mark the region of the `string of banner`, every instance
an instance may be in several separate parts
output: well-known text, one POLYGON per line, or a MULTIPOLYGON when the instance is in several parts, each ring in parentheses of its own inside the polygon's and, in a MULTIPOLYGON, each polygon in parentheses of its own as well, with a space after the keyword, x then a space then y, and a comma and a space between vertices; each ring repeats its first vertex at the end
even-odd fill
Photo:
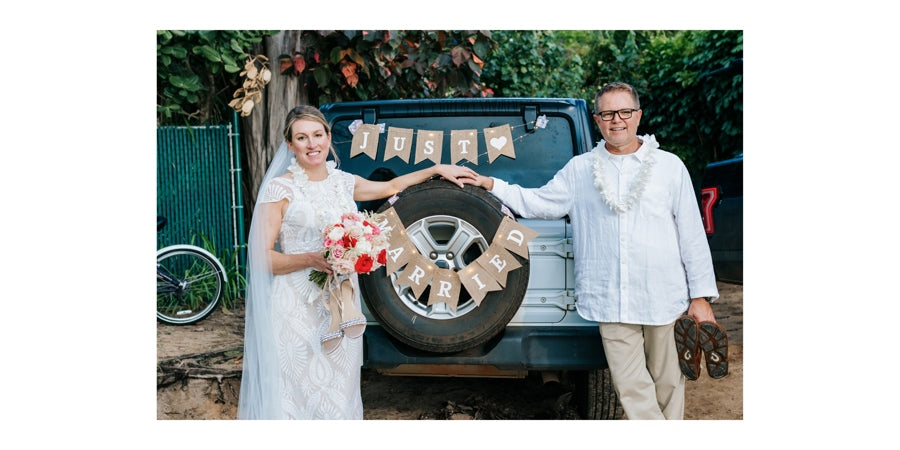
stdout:
POLYGON ((391 229, 391 237, 385 265, 387 273, 393 273, 405 267, 404 271, 397 275, 396 281, 399 286, 409 286, 418 301, 427 286, 432 286, 426 305, 433 305, 443 301, 454 312, 456 312, 462 285, 464 286, 478 307, 490 291, 502 290, 505 286, 509 272, 522 267, 513 255, 514 253, 528 260, 528 245, 539 233, 517 222, 507 215, 504 216, 487 250, 472 262, 457 272, 453 270, 440 268, 430 260, 421 254, 406 233, 406 229, 395 209, 391 207, 383 213, 387 223, 384 227, 391 229))
MULTIPOLYGON (((522 267, 510 251, 528 260, 528 244, 538 233, 505 215, 487 250, 474 261, 458 271, 441 268, 418 252, 395 209, 391 207, 384 213, 392 233, 386 264, 387 273, 393 273, 406 267, 397 277, 398 286, 409 286, 418 301, 427 286, 432 286, 427 305, 443 302, 455 313, 458 304, 461 287, 465 287, 478 307, 489 292, 504 289, 509 271, 522 267)), ((416 130, 388 126, 384 161, 397 157, 408 164, 412 148, 413 136, 417 137, 414 164, 428 159, 439 165, 442 156, 443 130, 416 130)), ((375 161, 380 137, 385 124, 365 124, 355 120, 349 127, 353 135, 350 158, 363 154, 375 161)), ((516 159, 511 125, 505 124, 497 127, 484 128, 483 133, 489 164, 501 155, 516 159)), ((466 161, 478 165, 477 129, 451 130, 450 148, 451 164, 466 161)), ((535 128, 546 128, 547 116, 539 116, 535 122, 535 128)))
MULTIPOLYGON (((442 158, 444 130, 418 130, 388 126, 385 146, 384 161, 397 157, 408 164, 412 150, 414 135, 416 139, 414 165, 426 160, 439 164, 442 158)), ((355 120, 348 127, 353 136, 351 144, 350 158, 363 154, 376 161, 380 134, 384 132, 385 124, 365 124, 360 120, 355 120)), ((450 130, 450 155, 451 164, 456 164, 462 160, 478 165, 478 130, 474 129, 450 130)), ((492 162, 501 155, 515 159, 514 140, 512 136, 512 128, 508 123, 500 126, 482 129, 488 157, 488 164, 492 162)), ((545 114, 533 121, 535 128, 545 128, 548 120, 545 114)))
MULTIPOLYGON (((505 215, 486 251, 474 261, 458 271, 441 268, 418 252, 395 209, 391 207, 384 214, 392 232, 386 263, 386 272, 391 273, 404 269, 397 277, 398 286, 409 286, 417 301, 428 286, 432 285, 427 306, 443 302, 455 313, 458 305, 461 288, 465 287, 475 304, 480 306, 487 293, 504 289, 509 272, 522 267, 512 253, 528 259, 528 243, 539 234, 505 215)), ((416 140, 414 164, 427 160, 439 164, 442 156, 444 131, 438 130, 417 130, 388 126, 386 138, 384 161, 397 157, 408 164, 415 136, 416 140)), ((380 135, 384 132, 385 124, 365 124, 359 119, 348 126, 352 136, 350 158, 363 154, 376 161, 380 135)), ((466 161, 478 165, 478 146, 478 129, 463 129, 450 131, 450 164, 466 161)), ((496 127, 483 128, 483 133, 489 164, 501 155, 516 159, 511 125, 506 124, 496 127)), ((543 114, 534 121, 535 129, 544 129, 548 118, 543 114)))

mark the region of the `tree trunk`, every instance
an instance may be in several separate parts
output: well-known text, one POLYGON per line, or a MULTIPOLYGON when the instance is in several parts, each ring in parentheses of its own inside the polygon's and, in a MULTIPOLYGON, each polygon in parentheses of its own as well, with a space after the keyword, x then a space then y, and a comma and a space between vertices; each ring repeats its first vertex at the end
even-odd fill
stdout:
POLYGON ((269 68, 272 72, 272 78, 264 89, 262 102, 254 107, 250 115, 241 119, 243 153, 244 157, 243 174, 245 218, 248 230, 259 189, 269 163, 283 141, 282 128, 287 112, 294 107, 307 102, 308 96, 304 86, 304 74, 297 75, 292 71, 287 74, 281 74, 279 56, 283 54, 293 55, 295 51, 301 54, 305 53, 300 30, 280 32, 264 39, 263 44, 253 50, 266 55, 269 61, 269 68))

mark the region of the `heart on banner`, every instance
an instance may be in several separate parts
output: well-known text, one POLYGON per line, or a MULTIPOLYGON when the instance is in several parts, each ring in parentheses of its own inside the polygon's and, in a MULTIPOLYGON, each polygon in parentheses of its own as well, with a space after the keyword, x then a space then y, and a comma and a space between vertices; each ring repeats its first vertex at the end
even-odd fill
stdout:
POLYGON ((511 127, 507 124, 501 126, 483 129, 488 152, 489 164, 502 154, 515 160, 515 153, 512 141, 511 127))

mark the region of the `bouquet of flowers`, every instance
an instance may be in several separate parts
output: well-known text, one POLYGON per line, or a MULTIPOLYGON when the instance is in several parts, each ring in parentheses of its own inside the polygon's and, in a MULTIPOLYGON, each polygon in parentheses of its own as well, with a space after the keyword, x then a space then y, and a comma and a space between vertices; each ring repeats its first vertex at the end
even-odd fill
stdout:
MULTIPOLYGON (((348 275, 354 273, 367 274, 385 265, 386 261, 386 251, 389 244, 390 234, 389 230, 381 228, 376 224, 383 222, 383 215, 367 212, 354 212, 343 214, 340 222, 326 226, 323 232, 323 242, 325 249, 325 256, 335 275, 348 275)), ((313 269, 308 278, 320 287, 324 287, 329 280, 329 275, 313 269)))

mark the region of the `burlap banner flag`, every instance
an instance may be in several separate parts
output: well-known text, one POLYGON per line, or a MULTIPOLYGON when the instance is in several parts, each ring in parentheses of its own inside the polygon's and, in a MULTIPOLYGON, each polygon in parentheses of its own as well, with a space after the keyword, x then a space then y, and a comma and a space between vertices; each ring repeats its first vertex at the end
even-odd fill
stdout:
POLYGON ((438 268, 434 273, 431 282, 431 289, 427 305, 432 305, 441 302, 445 302, 452 311, 456 313, 460 291, 460 279, 453 270, 438 268))
POLYGON ((513 270, 522 266, 515 258, 515 257, 496 242, 492 242, 488 249, 474 261, 478 264, 501 285, 505 287, 508 273, 513 270))
POLYGON ((402 128, 389 127, 387 135, 387 144, 385 150, 384 160, 386 161, 393 157, 397 157, 408 164, 412 145, 414 130, 402 128))
POLYGON ((471 296, 476 305, 479 306, 488 292, 504 289, 499 283, 478 264, 472 263, 460 270, 457 274, 462 284, 471 296))
POLYGON ((405 270, 397 276, 397 284, 400 286, 410 286, 415 297, 419 298, 431 281, 438 267, 429 260, 417 252, 407 264, 405 270))
POLYGON ((401 228, 399 232, 392 232, 389 244, 389 248, 386 253, 386 272, 392 273, 398 270, 408 263, 415 255, 419 254, 413 242, 408 237, 405 229, 401 228))
POLYGON ((431 289, 427 305, 443 302, 455 313, 462 287, 466 289, 476 305, 480 306, 487 293, 504 289, 509 271, 522 267, 510 250, 528 260, 528 245, 539 233, 517 222, 508 216, 504 216, 489 247, 484 253, 458 272, 440 268, 433 262, 420 253, 408 234, 396 210, 392 207, 382 213, 385 219, 381 226, 391 229, 391 241, 387 251, 386 270, 389 275, 403 269, 397 276, 397 285, 402 286, 409 286, 417 299, 421 296, 426 288, 430 285, 431 289))
POLYGON ((386 269, 387 273, 394 273, 408 263, 411 258, 418 253, 414 244, 409 238, 406 233, 406 229, 394 208, 390 208, 383 213, 387 224, 383 226, 391 230, 391 238, 386 256, 386 269))
POLYGON ((515 253, 524 258, 528 259, 528 245, 534 238, 538 236, 537 232, 517 222, 508 216, 504 216, 492 242, 501 246, 515 253))
POLYGON ((515 160, 515 154, 510 126, 506 124, 502 126, 484 129, 484 137, 488 152, 488 162, 491 163, 502 154, 515 160))
POLYGON ((353 134, 350 156, 351 158, 364 153, 374 160, 376 159, 378 146, 380 129, 377 125, 371 124, 362 124, 353 134))
POLYGON ((477 158, 478 154, 477 145, 477 130, 451 130, 451 164, 455 165, 458 161, 465 160, 471 161, 475 166, 478 163, 477 158))
POLYGON ((390 231, 395 232, 399 232, 401 231, 405 233, 405 227, 395 209, 392 207, 382 213, 386 220, 387 224, 377 224, 383 228, 389 228, 390 231))
POLYGON ((443 131, 418 130, 416 134, 417 137, 414 164, 417 164, 425 160, 430 160, 435 164, 440 164, 442 153, 443 131))

